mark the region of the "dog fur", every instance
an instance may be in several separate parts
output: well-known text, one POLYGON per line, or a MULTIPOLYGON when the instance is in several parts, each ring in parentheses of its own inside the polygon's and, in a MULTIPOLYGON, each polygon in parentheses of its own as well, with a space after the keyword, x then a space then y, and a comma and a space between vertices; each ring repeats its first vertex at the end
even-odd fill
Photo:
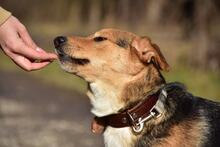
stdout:
POLYGON ((62 68, 66 71, 82 78, 88 82, 88 90, 87 94, 93 107, 91 112, 96 116, 100 117, 120 112, 130 107, 148 95, 155 93, 162 88, 167 90, 168 96, 164 103, 165 110, 160 118, 151 120, 145 123, 145 129, 139 134, 134 133, 130 127, 120 128, 107 127, 104 132, 105 145, 108 147, 216 147, 220 146, 220 104, 194 96, 188 92, 182 84, 178 83, 166 83, 160 71, 168 71, 169 67, 158 46, 152 42, 148 37, 141 37, 129 32, 113 29, 104 29, 86 37, 74 37, 76 36, 66 37, 67 41, 63 43, 56 49, 60 62, 62 68))

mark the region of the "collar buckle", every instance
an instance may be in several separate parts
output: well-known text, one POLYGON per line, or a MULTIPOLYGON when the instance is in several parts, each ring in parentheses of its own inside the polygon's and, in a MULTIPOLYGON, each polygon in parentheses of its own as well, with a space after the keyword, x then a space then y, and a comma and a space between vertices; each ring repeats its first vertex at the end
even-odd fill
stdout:
POLYGON ((132 125, 133 123, 132 127, 132 130, 136 133, 140 133, 143 129, 144 128, 144 124, 147 120, 148 121, 153 118, 159 118, 161 116, 161 112, 159 111, 158 110, 156 107, 153 107, 150 111, 149 115, 147 117, 143 118, 142 117, 138 118, 139 119, 135 122, 132 116, 128 113, 131 120, 132 120, 132 125))
POLYGON ((132 123, 132 129, 135 133, 139 133, 143 130, 144 126, 144 122, 145 122, 153 118, 155 119, 160 117, 162 114, 164 110, 164 105, 162 101, 163 101, 163 99, 167 98, 167 92, 163 89, 161 92, 161 93, 157 102, 152 108, 150 111, 149 115, 146 117, 145 118, 139 117, 137 121, 135 120, 129 112, 127 112, 129 116, 132 123))

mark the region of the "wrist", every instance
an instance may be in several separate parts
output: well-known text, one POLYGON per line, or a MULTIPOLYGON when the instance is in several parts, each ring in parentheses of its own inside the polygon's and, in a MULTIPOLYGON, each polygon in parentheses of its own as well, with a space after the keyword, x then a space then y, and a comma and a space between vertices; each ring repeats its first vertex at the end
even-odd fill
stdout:
POLYGON ((6 10, 1 7, 0 8, 0 26, 11 16, 11 12, 10 12, 6 10))

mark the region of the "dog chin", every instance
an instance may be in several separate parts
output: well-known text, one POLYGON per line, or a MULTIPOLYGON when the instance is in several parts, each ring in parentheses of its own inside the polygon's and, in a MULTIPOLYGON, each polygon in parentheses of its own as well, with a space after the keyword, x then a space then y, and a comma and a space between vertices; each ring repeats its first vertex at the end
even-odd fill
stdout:
POLYGON ((61 68, 65 71, 69 73, 74 73, 72 74, 76 73, 76 70, 74 66, 72 65, 68 65, 71 64, 64 61, 60 61, 59 63, 61 68))

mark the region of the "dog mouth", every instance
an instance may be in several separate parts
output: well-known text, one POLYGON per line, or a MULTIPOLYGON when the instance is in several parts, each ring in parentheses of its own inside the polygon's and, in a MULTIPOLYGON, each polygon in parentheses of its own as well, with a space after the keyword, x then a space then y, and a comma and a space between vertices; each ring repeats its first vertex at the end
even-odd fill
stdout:
POLYGON ((81 59, 79 58, 70 57, 72 62, 72 63, 80 65, 84 65, 89 63, 89 60, 84 58, 81 59))
POLYGON ((56 52, 61 63, 65 63, 67 62, 77 65, 85 65, 89 63, 90 62, 89 59, 85 58, 83 58, 71 56, 67 54, 62 50, 58 48, 56 48, 55 51, 56 52))

